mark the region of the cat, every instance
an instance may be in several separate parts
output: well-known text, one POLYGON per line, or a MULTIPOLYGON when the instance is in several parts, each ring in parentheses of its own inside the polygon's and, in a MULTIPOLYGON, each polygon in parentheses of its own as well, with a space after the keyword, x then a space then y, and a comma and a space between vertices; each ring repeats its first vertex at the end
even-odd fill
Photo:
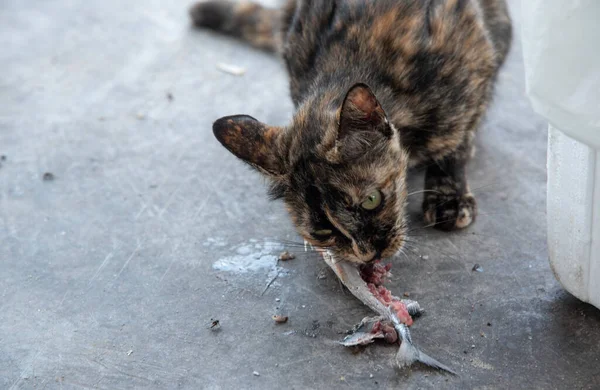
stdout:
POLYGON ((224 147, 267 177, 272 199, 282 199, 299 234, 315 247, 329 249, 336 256, 361 264, 393 256, 405 243, 407 231, 405 208, 407 201, 407 169, 416 166, 426 166, 423 211, 426 223, 443 230, 461 229, 470 225, 477 216, 476 202, 467 182, 465 166, 472 156, 474 136, 491 99, 497 74, 508 53, 512 38, 512 25, 505 0, 287 0, 281 9, 271 9, 252 2, 202 1, 189 8, 193 24, 239 38, 257 48, 281 53, 289 73, 291 96, 296 109, 291 125, 283 127, 270 126, 246 115, 227 116, 214 122, 213 133, 224 147))

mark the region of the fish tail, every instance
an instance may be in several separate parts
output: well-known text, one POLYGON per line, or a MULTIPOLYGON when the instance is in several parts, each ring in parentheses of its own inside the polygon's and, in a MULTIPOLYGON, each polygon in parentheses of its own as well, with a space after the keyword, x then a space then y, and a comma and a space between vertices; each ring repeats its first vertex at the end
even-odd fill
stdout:
POLYGON ((417 361, 430 367, 431 367, 445 371, 453 375, 458 376, 458 374, 448 366, 440 362, 434 358, 430 356, 419 350, 419 355, 417 361))
POLYGON ((456 372, 446 365, 440 362, 436 359, 426 354, 417 348, 413 343, 407 329, 407 337, 402 338, 401 345, 396 356, 396 362, 399 368, 401 368, 409 366, 415 362, 419 362, 430 367, 442 370, 452 374, 458 376, 456 372))

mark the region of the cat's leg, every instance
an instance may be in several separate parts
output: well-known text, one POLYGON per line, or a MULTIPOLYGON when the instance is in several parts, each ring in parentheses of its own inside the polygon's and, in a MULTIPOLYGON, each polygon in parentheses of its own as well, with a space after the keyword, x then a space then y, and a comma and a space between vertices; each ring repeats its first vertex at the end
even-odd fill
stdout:
POLYGON ((425 176, 425 188, 423 206, 424 218, 427 224, 442 230, 462 229, 468 226, 475 220, 477 212, 476 201, 468 186, 466 175, 466 166, 471 154, 472 149, 470 145, 440 160, 433 162, 427 169, 425 176))

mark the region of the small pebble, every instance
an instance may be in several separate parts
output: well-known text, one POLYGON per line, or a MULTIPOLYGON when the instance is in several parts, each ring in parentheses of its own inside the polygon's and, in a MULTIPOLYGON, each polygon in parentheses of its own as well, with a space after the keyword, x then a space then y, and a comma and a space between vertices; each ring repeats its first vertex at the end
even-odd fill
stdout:
POLYGON ((276 298, 275 300, 276 302, 280 302, 280 298, 276 298))
POLYGON ((471 345, 471 348, 474 349, 475 347, 475 345, 471 345))
POLYGON ((54 174, 50 173, 51 172, 46 172, 45 174, 44 172, 42 179, 45 181, 53 181, 55 178, 54 174))
POLYGON ((253 371, 253 375, 258 377, 259 375, 260 377, 260 373, 256 371, 253 371))
POLYGON ((403 295, 405 297, 410 297, 410 293, 408 292, 404 292, 403 295))
POLYGON ((288 316, 276 315, 275 315, 272 317, 274 321, 278 324, 282 324, 287 322, 288 320, 288 316))
POLYGON ((302 305, 302 308, 306 308, 306 305, 302 305))
POLYGON ((138 120, 143 120, 147 117, 144 114, 140 113, 139 112, 136 116, 138 120))
POLYGON ((127 356, 130 356, 133 352, 133 350, 129 350, 127 353, 127 356))
POLYGON ((489 327, 493 326, 492 325, 492 323, 488 322, 487 325, 489 327))
POLYGON ((295 259, 295 256, 287 251, 283 252, 279 255, 279 260, 282 261, 287 261, 295 259))
POLYGON ((472 271, 479 272, 483 272, 483 268, 479 264, 475 264, 472 269, 472 271))
POLYGON ((1 161, 6 161, 6 156, 5 155, 1 155, 0 158, 1 161))
POLYGON ((375 375, 371 374, 370 373, 369 378, 373 378, 374 376, 375 375))
POLYGON ((423 257, 422 255, 422 259, 427 260, 429 259, 429 256, 428 255, 424 255, 423 257))

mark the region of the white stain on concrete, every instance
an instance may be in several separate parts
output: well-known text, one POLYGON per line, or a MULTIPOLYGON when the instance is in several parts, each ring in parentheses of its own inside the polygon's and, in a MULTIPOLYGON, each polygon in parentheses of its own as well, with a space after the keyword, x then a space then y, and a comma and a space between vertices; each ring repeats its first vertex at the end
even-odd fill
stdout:
POLYGON ((253 273, 267 271, 268 273, 281 271, 277 265, 279 255, 284 249, 281 244, 273 242, 267 240, 262 242, 255 240, 249 240, 248 242, 233 248, 234 254, 219 259, 213 264, 213 268, 220 271, 242 274, 253 273))

